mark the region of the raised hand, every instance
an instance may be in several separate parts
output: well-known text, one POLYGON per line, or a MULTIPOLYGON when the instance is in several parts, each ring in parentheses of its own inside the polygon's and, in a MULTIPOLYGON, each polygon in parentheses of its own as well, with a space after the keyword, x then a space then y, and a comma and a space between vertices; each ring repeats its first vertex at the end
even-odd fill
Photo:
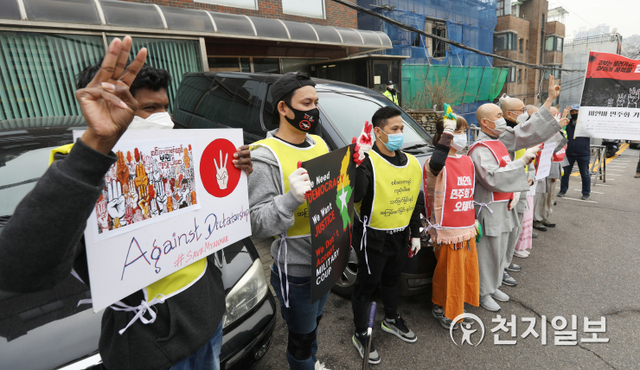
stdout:
POLYGON ((550 101, 554 101, 559 95, 561 90, 560 86, 555 84, 555 79, 553 75, 550 75, 549 78, 548 92, 548 96, 547 100, 550 101))
POLYGON ((125 69, 132 42, 131 37, 126 36, 123 41, 117 38, 112 41, 104 58, 101 67, 91 82, 84 88, 76 91, 76 97, 88 126, 81 139, 88 146, 103 153, 108 154, 120 137, 125 131, 132 120, 138 104, 131 94, 129 88, 145 61, 147 53, 145 48, 141 49, 132 63, 125 69))
POLYGON ((112 179, 110 183, 107 184, 107 211, 116 224, 123 217, 125 213, 125 198, 122 192, 122 188, 120 182, 114 179, 112 179))
POLYGON ((220 189, 224 191, 227 187, 229 178, 228 172, 226 166, 228 158, 228 153, 226 153, 224 159, 224 163, 222 157, 223 153, 220 150, 220 164, 219 166, 214 157, 214 165, 216 169, 216 179, 220 189))

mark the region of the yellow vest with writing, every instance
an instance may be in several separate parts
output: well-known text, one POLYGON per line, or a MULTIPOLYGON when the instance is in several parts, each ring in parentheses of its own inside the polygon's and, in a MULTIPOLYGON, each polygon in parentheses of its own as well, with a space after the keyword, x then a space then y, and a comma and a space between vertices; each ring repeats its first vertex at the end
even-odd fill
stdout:
POLYGON ((367 225, 372 228, 382 230, 391 230, 403 228, 409 224, 422 185, 422 169, 420 163, 414 156, 405 153, 408 160, 404 166, 396 166, 388 162, 376 152, 372 150, 369 154, 373 170, 373 201, 370 215, 361 215, 361 202, 357 203, 355 207, 362 220, 367 216, 367 225))
MULTIPOLYGON (((258 141, 251 145, 252 150, 258 147, 264 147, 269 149, 274 155, 279 164, 283 194, 286 194, 290 190, 288 179, 289 175, 297 169, 297 163, 300 161, 307 161, 328 153, 329 150, 325 142, 319 136, 313 135, 309 135, 317 144, 304 148, 294 146, 276 138, 268 138, 258 141)), ((294 219, 294 225, 286 231, 286 236, 290 237, 295 236, 305 236, 310 235, 310 229, 308 209, 308 204, 306 201, 296 209, 294 219)))
MULTIPOLYGON (((203 258, 161 279, 155 282, 143 289, 143 293, 147 302, 151 301, 155 298, 162 296, 166 299, 176 295, 185 290, 197 282, 204 274, 207 268, 207 258, 203 258)), ((68 144, 51 150, 49 165, 53 162, 55 153, 67 154, 71 151, 73 144, 68 144)))

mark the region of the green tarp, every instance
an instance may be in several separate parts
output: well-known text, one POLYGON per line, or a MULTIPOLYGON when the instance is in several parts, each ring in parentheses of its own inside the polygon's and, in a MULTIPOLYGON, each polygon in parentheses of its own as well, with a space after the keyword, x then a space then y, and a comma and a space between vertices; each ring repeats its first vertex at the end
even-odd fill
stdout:
POLYGON ((502 89, 508 73, 508 69, 491 67, 475 67, 428 65, 415 65, 403 64, 402 69, 402 83, 403 107, 409 109, 426 109, 431 108, 437 103, 438 109, 442 109, 441 102, 443 101, 453 105, 457 105, 482 101, 491 101, 495 99, 502 89))

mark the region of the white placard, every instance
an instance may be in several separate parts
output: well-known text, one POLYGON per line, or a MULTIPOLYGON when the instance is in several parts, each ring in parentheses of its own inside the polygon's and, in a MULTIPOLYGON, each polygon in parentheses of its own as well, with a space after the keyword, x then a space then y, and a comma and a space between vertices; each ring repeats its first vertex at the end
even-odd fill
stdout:
POLYGON ((282 8, 284 14, 296 15, 305 17, 320 18, 325 19, 325 7, 324 0, 282 0, 282 8))
POLYGON ((548 141, 544 143, 544 148, 540 152, 540 157, 535 159, 538 161, 535 179, 538 180, 546 178, 549 175, 552 162, 552 157, 558 141, 548 141))
MULTIPOLYGON (((93 307, 96 312, 121 299, 202 258, 235 242, 251 235, 246 174, 233 166, 233 154, 243 142, 242 130, 237 129, 203 130, 128 130, 113 149, 119 158, 105 176, 105 188, 88 221, 85 236, 93 307)), ((82 131, 74 131, 74 139, 82 136, 82 131)))
POLYGON ((578 119, 574 136, 577 137, 589 137, 610 139, 633 140, 640 140, 640 108, 616 107, 583 107, 579 108, 578 119))

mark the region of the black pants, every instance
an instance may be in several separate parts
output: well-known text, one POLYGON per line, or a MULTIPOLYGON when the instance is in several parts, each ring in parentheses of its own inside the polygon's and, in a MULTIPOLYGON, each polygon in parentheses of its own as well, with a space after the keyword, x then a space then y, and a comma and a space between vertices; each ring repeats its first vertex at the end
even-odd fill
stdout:
POLYGON ((386 318, 395 318, 397 314, 398 298, 398 283, 400 275, 408 257, 408 250, 405 248, 399 248, 398 252, 394 254, 375 252, 377 251, 367 250, 368 263, 371 274, 368 273, 364 250, 360 252, 356 246, 356 250, 358 257, 358 272, 352 295, 352 307, 355 327, 357 332, 362 332, 367 330, 367 316, 370 303, 370 297, 380 283, 380 289, 386 318))
POLYGON ((640 158, 637 165, 636 174, 640 174, 640 158))

